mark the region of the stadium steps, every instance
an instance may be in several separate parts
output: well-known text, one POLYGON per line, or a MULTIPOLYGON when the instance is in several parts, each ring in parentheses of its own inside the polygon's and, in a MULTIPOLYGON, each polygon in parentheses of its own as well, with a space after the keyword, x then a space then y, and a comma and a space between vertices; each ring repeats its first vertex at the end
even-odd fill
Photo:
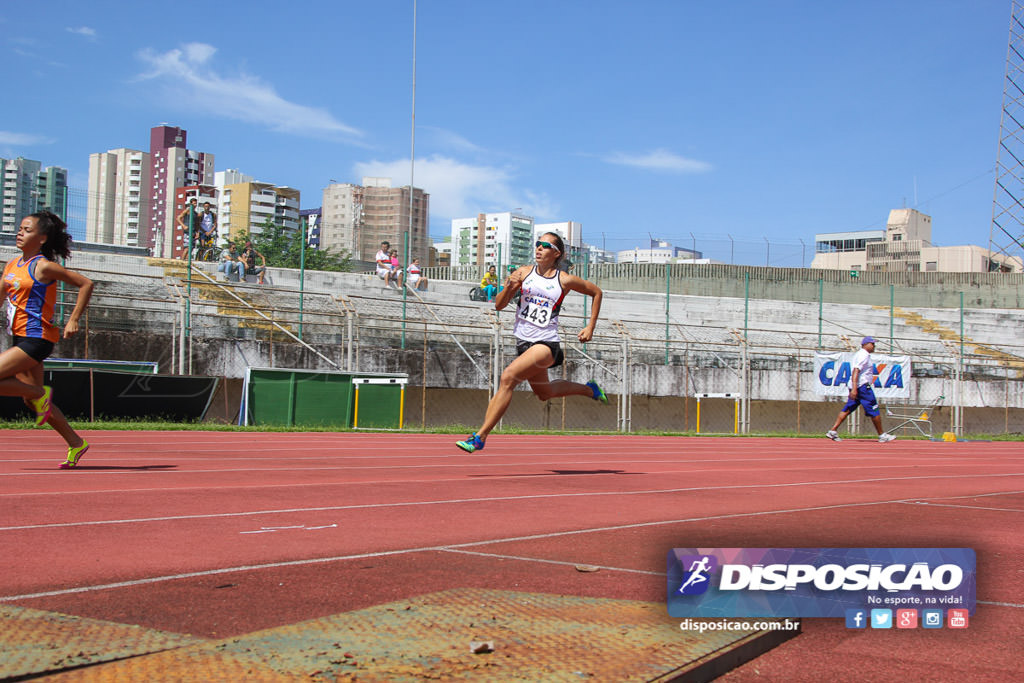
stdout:
MULTIPOLYGON (((212 283, 202 278, 192 278, 192 291, 200 300, 215 304, 218 315, 236 318, 238 329, 263 331, 271 333, 275 340, 278 334, 283 339, 287 338, 276 325, 264 318, 256 312, 261 306, 256 296, 245 287, 232 286, 230 294, 221 283, 212 283), (239 303, 232 294, 245 301, 248 306, 239 303)), ((187 262, 177 259, 148 258, 149 265, 162 268, 165 276, 177 278, 183 281, 187 280, 187 262)), ((279 321, 275 321, 283 328, 294 334, 292 326, 279 321)))
MULTIPOLYGON (((962 342, 971 349, 972 353, 999 361, 1001 365, 1018 371, 1018 376, 1024 376, 1024 358, 974 341, 966 336, 962 337, 958 332, 932 319, 927 318, 919 313, 894 307, 893 314, 904 321, 909 325, 917 328, 928 334, 935 335, 942 341, 957 342, 962 342)), ((878 309, 888 308, 883 306, 874 306, 878 309)))

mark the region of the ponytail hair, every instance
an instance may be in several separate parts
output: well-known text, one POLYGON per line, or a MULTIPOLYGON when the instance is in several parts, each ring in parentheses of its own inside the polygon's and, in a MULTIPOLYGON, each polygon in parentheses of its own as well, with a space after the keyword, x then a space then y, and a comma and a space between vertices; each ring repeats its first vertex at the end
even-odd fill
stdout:
POLYGON ((69 259, 72 239, 68 233, 66 223, 57 215, 49 211, 41 211, 28 216, 36 219, 37 227, 42 234, 46 235, 46 241, 40 246, 40 251, 46 259, 53 261, 58 256, 69 259))

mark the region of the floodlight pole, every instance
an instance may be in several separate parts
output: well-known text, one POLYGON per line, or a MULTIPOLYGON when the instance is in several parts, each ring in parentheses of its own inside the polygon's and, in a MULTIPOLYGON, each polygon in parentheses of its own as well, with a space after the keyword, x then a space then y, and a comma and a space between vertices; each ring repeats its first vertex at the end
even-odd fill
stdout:
POLYGON ((414 182, 415 152, 415 122, 416 100, 416 46, 417 0, 413 0, 412 78, 411 144, 410 155, 409 213, 408 224, 404 241, 404 276, 402 280, 402 324, 401 347, 404 351, 406 347, 406 310, 408 294, 408 281, 410 257, 409 252, 410 239, 413 232, 415 187, 414 182))

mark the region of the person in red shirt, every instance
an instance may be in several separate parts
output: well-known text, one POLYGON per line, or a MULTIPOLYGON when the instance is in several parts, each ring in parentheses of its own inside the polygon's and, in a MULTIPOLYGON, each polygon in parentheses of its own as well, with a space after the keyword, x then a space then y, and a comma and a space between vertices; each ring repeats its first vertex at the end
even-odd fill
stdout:
POLYGON ((61 469, 73 468, 89 447, 88 443, 72 429, 61 411, 51 400, 52 388, 43 385, 43 361, 51 354, 61 332, 53 323, 58 280, 79 289, 77 301, 64 329, 65 339, 79 330, 79 320, 89 302, 93 288, 93 281, 76 272, 66 269, 54 260, 57 256, 69 258, 71 241, 65 222, 48 210, 24 217, 14 240, 23 255, 6 263, 0 283, 0 300, 5 304, 8 332, 12 337, 12 346, 0 354, 0 395, 21 396, 34 412, 37 427, 48 422, 68 443, 68 456, 61 469))

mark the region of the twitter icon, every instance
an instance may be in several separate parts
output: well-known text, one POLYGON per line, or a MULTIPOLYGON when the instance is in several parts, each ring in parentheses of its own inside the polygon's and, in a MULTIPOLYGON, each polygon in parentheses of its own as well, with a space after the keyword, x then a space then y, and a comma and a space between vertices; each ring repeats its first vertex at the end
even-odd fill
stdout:
POLYGON ((871 624, 872 628, 883 629, 889 629, 893 626, 891 609, 871 609, 871 624))

